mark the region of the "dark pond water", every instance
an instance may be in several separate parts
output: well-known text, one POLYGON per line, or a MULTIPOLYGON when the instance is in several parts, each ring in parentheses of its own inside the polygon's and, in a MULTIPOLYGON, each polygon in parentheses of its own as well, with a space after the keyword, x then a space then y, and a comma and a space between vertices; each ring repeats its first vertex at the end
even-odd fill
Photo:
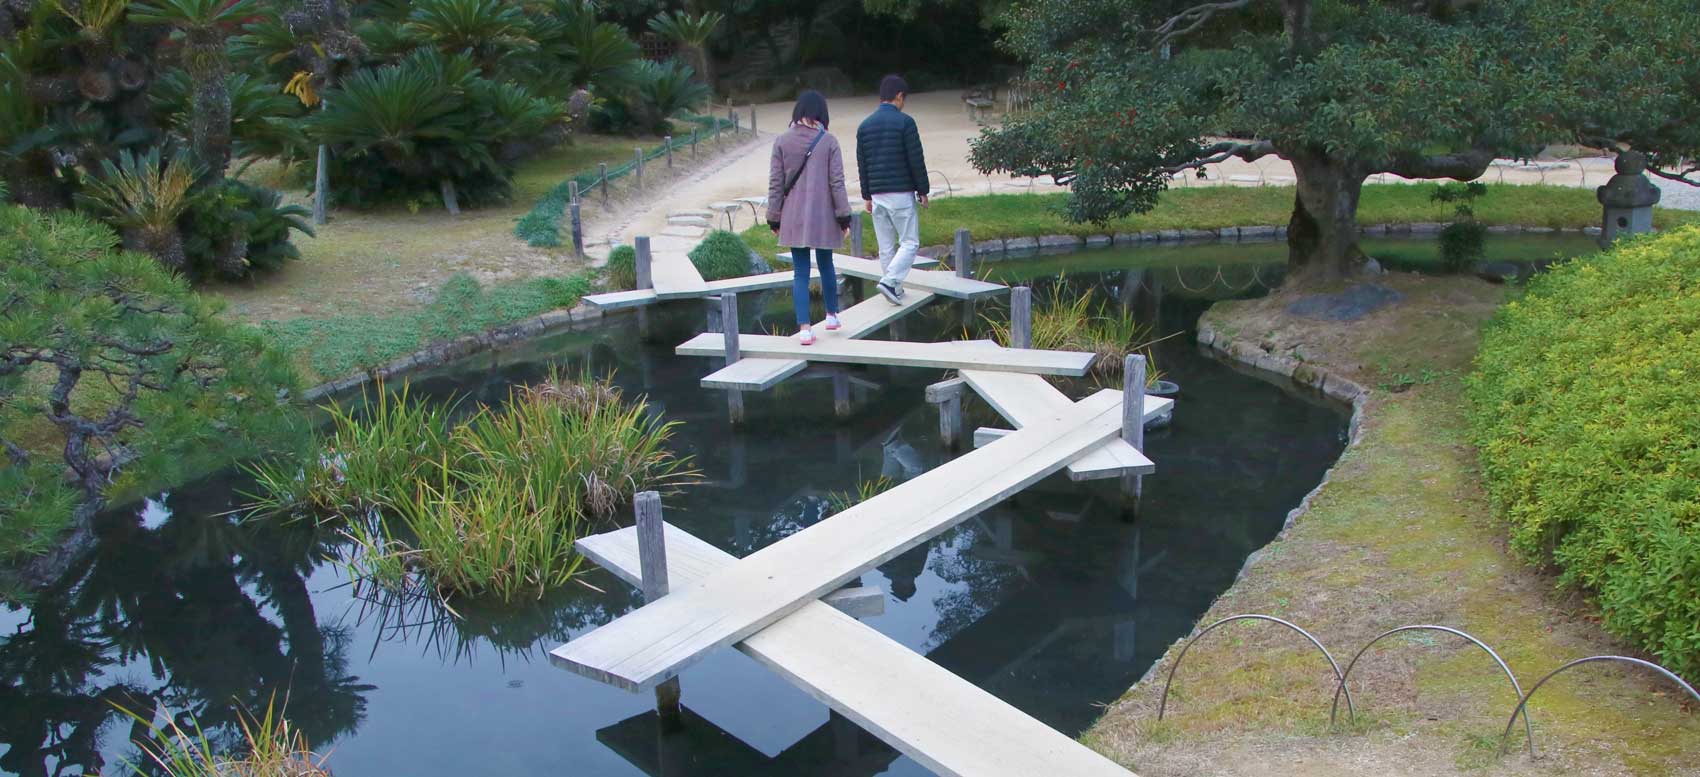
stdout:
MULTIPOLYGON (((237 520, 243 478, 226 474, 103 515, 97 554, 29 610, 0 611, 0 771, 21 775, 81 774, 132 756, 130 720, 114 708, 192 714, 219 747, 238 742, 235 709, 262 709, 274 693, 340 776, 517 774, 638 775, 661 771, 650 701, 550 667, 545 651, 638 605, 633 592, 602 570, 523 608, 493 611, 461 602, 458 620, 423 604, 382 606, 357 599, 333 557, 342 545, 333 530, 237 520)), ((885 614, 868 623, 1065 733, 1081 732, 1193 623, 1339 454, 1347 419, 1340 410, 1200 355, 1189 336, 1198 316, 1214 299, 1258 295, 1277 280, 1284 249, 1271 245, 1225 245, 1083 254, 990 266, 991 274, 1032 283, 1040 300, 1051 283, 1093 286, 1174 337, 1157 346, 1156 363, 1183 391, 1171 426, 1146 438, 1160 472, 1148 479, 1137 519, 1124 515, 1113 487, 1051 479, 861 578, 889 593, 885 614)), ((540 378, 556 364, 614 370, 629 394, 647 393, 656 410, 679 422, 676 443, 695 458, 709 481, 667 500, 669 521, 738 556, 823 519, 827 495, 880 475, 909 478, 948 458, 921 390, 942 373, 915 369, 854 369, 854 415, 835 420, 831 379, 806 375, 748 401, 749 424, 735 430, 726 421, 723 395, 696 389, 709 361, 672 356, 669 345, 699 330, 702 306, 682 302, 655 315, 656 344, 640 343, 633 316, 472 359, 414 381, 415 393, 499 404, 511 385, 540 378)), ((683 674, 689 725, 670 750, 668 774, 925 774, 921 769, 735 651, 723 650, 683 674)), ((907 321, 907 340, 953 336, 996 308, 937 304, 907 321)), ((787 297, 774 295, 746 306, 745 332, 787 319, 787 297)), ((1529 259, 1577 249, 1557 241, 1500 242, 1495 249, 1529 259)), ((1408 252, 1419 266, 1434 244, 1386 243, 1381 255, 1408 252)), ((977 399, 969 401, 969 426, 1002 425, 977 399)))

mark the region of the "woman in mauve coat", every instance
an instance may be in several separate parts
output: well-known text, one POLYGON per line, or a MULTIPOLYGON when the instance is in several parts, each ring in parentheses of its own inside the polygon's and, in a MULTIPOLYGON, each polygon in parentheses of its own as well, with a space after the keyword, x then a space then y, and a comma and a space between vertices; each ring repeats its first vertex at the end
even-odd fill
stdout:
POLYGON ((767 213, 769 226, 778 236, 779 245, 791 248, 794 268, 793 297, 801 344, 810 345, 815 341, 809 315, 810 248, 818 267, 826 314, 823 326, 829 330, 839 329, 838 284, 832 261, 832 251, 842 245, 848 233, 851 211, 846 191, 841 146, 827 130, 829 118, 826 100, 818 91, 808 90, 799 95, 788 130, 775 141, 771 159, 767 213))

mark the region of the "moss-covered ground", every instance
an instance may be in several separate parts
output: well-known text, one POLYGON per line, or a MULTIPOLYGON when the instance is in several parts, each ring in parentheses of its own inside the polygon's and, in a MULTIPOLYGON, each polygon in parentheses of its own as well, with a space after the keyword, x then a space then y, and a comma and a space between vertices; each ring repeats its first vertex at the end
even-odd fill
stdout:
MULTIPOLYGON (((1471 279, 1392 274, 1376 281, 1405 295, 1401 301, 1354 323, 1300 319, 1285 312, 1297 292, 1215 306, 1206 317, 1223 335, 1301 358, 1371 389, 1360 441, 1346 452, 1306 513, 1263 552, 1244 577, 1204 615, 1201 624, 1239 613, 1265 613, 1288 619, 1314 633, 1343 663, 1378 633, 1401 625, 1424 623, 1463 628, 1499 651, 1526 687, 1568 660, 1601 653, 1634 654, 1602 633, 1591 605, 1557 589, 1551 576, 1526 566, 1509 553, 1482 491, 1461 405, 1461 380, 1476 349, 1478 328, 1507 294, 1506 288, 1471 279)), ((1297 635, 1269 624, 1234 623, 1217 630, 1193 647, 1177 675, 1164 721, 1155 720, 1163 675, 1180 648, 1172 648, 1155 674, 1112 705, 1083 739, 1143 775, 1526 774, 1700 774, 1700 718, 1665 681, 1602 664, 1584 666, 1552 680, 1531 703, 1538 758, 1528 758, 1519 725, 1508 756, 1497 758, 1498 738, 1517 699, 1489 656, 1457 638, 1429 631, 1389 638, 1368 653, 1350 678, 1358 709, 1357 724, 1327 729, 1333 674, 1321 656, 1297 635)))

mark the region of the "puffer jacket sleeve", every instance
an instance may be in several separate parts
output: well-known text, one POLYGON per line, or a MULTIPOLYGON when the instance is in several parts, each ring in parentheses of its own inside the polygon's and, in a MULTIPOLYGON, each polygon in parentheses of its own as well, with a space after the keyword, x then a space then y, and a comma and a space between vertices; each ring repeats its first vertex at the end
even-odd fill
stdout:
POLYGON ((930 188, 930 182, 916 122, 905 115, 906 123, 903 135, 903 145, 916 193, 923 196, 928 195, 930 188))
POLYGON ((780 222, 783 203, 783 191, 785 180, 785 173, 783 156, 780 147, 780 142, 777 138, 774 143, 770 163, 769 185, 768 198, 766 210, 767 218, 770 222, 780 222))
POLYGON ((858 128, 856 135, 857 139, 857 159, 858 175, 861 197, 864 201, 872 199, 868 188, 869 180, 867 161, 869 154, 867 149, 869 137, 872 133, 868 132, 869 121, 864 121, 858 128))
POLYGON ((833 137, 829 158, 829 186, 832 193, 832 202, 835 216, 842 220, 852 214, 847 194, 845 174, 841 147, 833 137))

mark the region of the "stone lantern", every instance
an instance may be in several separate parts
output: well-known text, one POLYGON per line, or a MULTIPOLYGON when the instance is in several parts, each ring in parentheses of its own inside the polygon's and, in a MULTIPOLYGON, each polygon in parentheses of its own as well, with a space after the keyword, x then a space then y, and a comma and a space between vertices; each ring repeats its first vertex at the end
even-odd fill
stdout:
POLYGON ((1646 159, 1642 153, 1630 150, 1619 152, 1615 162, 1616 174, 1603 186, 1596 188, 1597 198, 1604 208, 1601 239, 1601 246, 1609 246, 1621 235, 1652 232, 1652 206, 1660 201, 1662 193, 1644 174, 1646 159))

